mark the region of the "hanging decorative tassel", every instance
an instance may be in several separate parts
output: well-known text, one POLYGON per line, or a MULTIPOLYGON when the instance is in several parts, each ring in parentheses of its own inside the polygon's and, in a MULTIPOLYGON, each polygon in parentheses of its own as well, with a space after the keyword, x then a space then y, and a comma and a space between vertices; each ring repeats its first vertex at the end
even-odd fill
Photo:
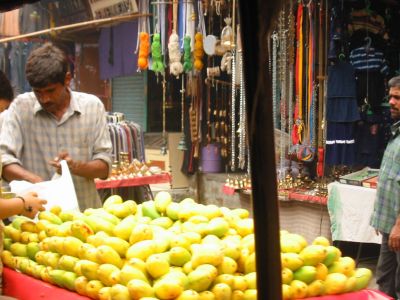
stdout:
POLYGON ((183 67, 181 61, 181 55, 179 47, 179 37, 174 31, 170 36, 168 45, 169 53, 170 65, 169 63, 170 69, 170 73, 176 76, 177 78, 183 71, 183 67))
POLYGON ((187 34, 184 38, 184 60, 183 69, 185 73, 186 73, 190 72, 193 68, 193 66, 191 56, 191 37, 188 35, 187 34))
POLYGON ((146 70, 148 67, 148 58, 150 51, 150 45, 149 34, 146 32, 140 32, 139 36, 140 42, 139 47, 138 64, 138 68, 141 70, 146 70))
POLYGON ((162 60, 161 47, 161 38, 159 33, 155 33, 153 37, 152 46, 151 44, 152 60, 152 70, 157 73, 164 73, 164 65, 162 60))
POLYGON ((194 69, 198 71, 200 71, 202 70, 204 66, 203 61, 204 54, 203 43, 203 35, 199 32, 197 32, 195 36, 195 42, 193 55, 194 57, 194 69))

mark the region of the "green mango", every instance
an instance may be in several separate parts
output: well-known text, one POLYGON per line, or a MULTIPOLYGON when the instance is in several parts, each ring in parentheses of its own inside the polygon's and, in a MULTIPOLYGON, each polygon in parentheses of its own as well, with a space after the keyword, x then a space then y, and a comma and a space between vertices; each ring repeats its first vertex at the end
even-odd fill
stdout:
POLYGON ((64 282, 64 278, 63 276, 66 271, 62 270, 54 269, 50 270, 49 269, 49 274, 51 279, 54 283, 60 287, 64 288, 65 286, 64 282))
POLYGON ((155 206, 155 205, 154 201, 149 200, 151 201, 146 201, 142 203, 142 210, 143 216, 150 217, 151 219, 155 219, 161 217, 155 206))

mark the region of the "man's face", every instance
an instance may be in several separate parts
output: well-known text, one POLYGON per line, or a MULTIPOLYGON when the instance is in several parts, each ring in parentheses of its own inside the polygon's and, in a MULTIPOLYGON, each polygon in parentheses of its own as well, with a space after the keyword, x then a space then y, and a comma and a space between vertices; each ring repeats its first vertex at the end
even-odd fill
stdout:
POLYGON ((400 120, 400 88, 396 88, 392 87, 394 88, 390 88, 389 92, 389 96, 390 112, 392 119, 397 120, 395 121, 400 120))
POLYGON ((63 111, 65 107, 69 102, 69 92, 68 88, 70 80, 69 74, 67 74, 64 84, 58 83, 53 83, 41 88, 32 88, 35 95, 43 109, 52 114, 57 115, 57 112, 63 111))

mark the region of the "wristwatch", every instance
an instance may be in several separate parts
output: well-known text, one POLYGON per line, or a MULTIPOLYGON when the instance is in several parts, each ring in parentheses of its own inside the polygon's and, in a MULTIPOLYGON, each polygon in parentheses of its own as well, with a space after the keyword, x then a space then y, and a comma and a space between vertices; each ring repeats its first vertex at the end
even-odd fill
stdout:
POLYGON ((22 200, 23 202, 24 210, 28 212, 32 212, 33 210, 32 206, 28 205, 30 206, 26 207, 26 202, 24 198, 25 197, 20 196, 16 196, 16 198, 18 198, 22 200))

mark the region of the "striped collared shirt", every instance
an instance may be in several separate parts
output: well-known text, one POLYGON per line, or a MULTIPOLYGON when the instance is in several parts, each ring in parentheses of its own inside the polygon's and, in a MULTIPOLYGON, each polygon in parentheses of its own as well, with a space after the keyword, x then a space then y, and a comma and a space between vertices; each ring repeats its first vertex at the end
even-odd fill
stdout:
POLYGON ((387 146, 381 163, 378 181, 377 197, 375 202, 374 209, 371 220, 371 226, 382 232, 389 234, 396 221, 397 217, 400 212, 400 133, 400 120, 391 127, 392 137, 387 146))
MULTIPOLYGON (((26 169, 40 176, 45 180, 50 180, 54 174, 55 168, 49 165, 49 161, 54 159, 61 151, 67 151, 73 160, 86 162, 97 159, 105 161, 111 171, 111 156, 112 146, 106 122, 106 115, 103 103, 94 95, 71 91, 71 100, 70 105, 60 121, 41 107, 33 92, 21 94, 14 100, 4 121, 0 137, 0 150, 2 154, 1 158, 3 166, 15 163, 20 164, 26 169)), ((94 180, 72 175, 79 204, 81 211, 89 207, 101 207, 101 202, 95 186, 94 180)))

